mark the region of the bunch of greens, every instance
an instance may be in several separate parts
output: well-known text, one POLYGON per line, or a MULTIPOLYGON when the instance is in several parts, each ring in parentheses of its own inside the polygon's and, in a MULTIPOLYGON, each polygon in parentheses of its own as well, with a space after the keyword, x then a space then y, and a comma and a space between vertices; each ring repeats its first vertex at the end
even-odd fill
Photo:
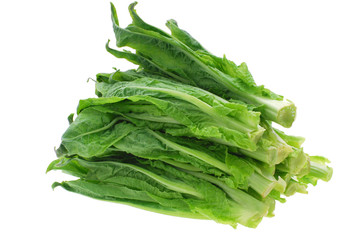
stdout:
POLYGON ((47 171, 59 170, 79 178, 75 180, 54 183, 53 188, 60 186, 67 190, 98 199, 116 202, 163 214, 200 219, 209 219, 236 227, 238 223, 248 227, 256 227, 263 218, 273 216, 276 201, 285 202, 285 197, 297 192, 306 193, 308 184, 316 185, 319 179, 329 182, 333 170, 326 165, 329 161, 324 157, 310 156, 303 151, 304 138, 288 135, 272 126, 273 121, 287 128, 293 124, 296 109, 293 103, 263 87, 256 85, 245 63, 238 66, 228 59, 215 57, 186 32, 178 28, 174 19, 167 22, 171 35, 144 22, 135 12, 133 3, 128 7, 133 21, 127 28, 120 28, 115 8, 111 3, 113 25, 118 47, 128 46, 136 50, 135 52, 115 50, 106 45, 106 49, 115 56, 139 65, 139 69, 96 74, 96 98, 80 99, 75 120, 73 113, 68 118, 70 125, 63 135, 61 144, 56 151, 58 158, 50 164, 47 171))

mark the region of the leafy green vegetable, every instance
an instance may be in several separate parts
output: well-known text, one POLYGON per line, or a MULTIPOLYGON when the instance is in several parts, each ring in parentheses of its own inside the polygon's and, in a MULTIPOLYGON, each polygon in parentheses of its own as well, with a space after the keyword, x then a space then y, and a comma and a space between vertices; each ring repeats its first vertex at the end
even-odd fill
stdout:
POLYGON ((58 157, 77 155, 90 158, 116 154, 120 151, 129 153, 142 158, 161 160, 175 166, 187 169, 201 171, 208 173, 213 174, 234 188, 239 187, 243 189, 250 187, 257 191, 260 195, 265 196, 275 187, 277 182, 275 179, 264 176, 261 171, 256 168, 252 160, 248 159, 244 159, 228 153, 227 147, 222 145, 180 137, 174 137, 142 127, 137 127, 130 123, 122 120, 122 118, 109 112, 113 110, 112 106, 106 109, 103 105, 100 111, 98 106, 87 108, 81 111, 76 119, 70 126, 63 136, 61 146, 58 152, 58 157))
POLYGON ((132 158, 130 162, 126 159, 118 159, 94 162, 87 161, 80 158, 75 157, 68 159, 60 159, 55 161, 48 170, 56 170, 79 169, 70 165, 81 166, 86 172, 80 171, 72 174, 81 178, 77 180, 55 183, 53 187, 61 186, 67 190, 89 196, 93 198, 122 203, 161 213, 177 216, 202 219, 212 219, 218 222, 228 224, 234 226, 238 223, 255 228, 267 211, 267 206, 249 195, 239 190, 231 189, 233 193, 234 199, 227 197, 225 193, 219 188, 208 182, 172 167, 161 162, 154 162, 157 164, 143 164, 143 160, 132 158))
MULTIPOLYGON (((126 100, 130 100, 135 102, 142 101, 146 105, 153 105, 170 117, 182 125, 186 126, 186 134, 190 133, 196 136, 238 147, 252 151, 256 150, 256 143, 264 132, 264 128, 259 125, 260 118, 258 112, 249 111, 246 106, 238 103, 231 103, 205 91, 194 87, 160 79, 155 79, 147 77, 143 77, 130 81, 119 81, 110 83, 100 82, 96 84, 96 90, 103 97, 114 101, 115 97, 119 97, 117 101, 126 100)), ((173 130, 178 134, 183 135, 177 130, 173 130)))
POLYGON ((111 3, 112 19, 118 48, 126 46, 135 49, 135 52, 112 49, 107 41, 106 50, 117 58, 124 58, 140 67, 136 69, 97 74, 95 92, 98 97, 79 100, 76 114, 68 115, 69 128, 63 134, 60 146, 56 149, 57 159, 49 164, 47 171, 58 170, 77 178, 71 181, 55 182, 52 187, 58 187, 96 199, 119 203, 162 214, 190 218, 212 220, 235 227, 239 224, 254 228, 260 223, 263 217, 273 217, 276 203, 286 203, 286 198, 296 193, 307 193, 308 184, 316 186, 319 180, 330 181, 334 170, 328 166, 329 160, 320 156, 311 156, 303 149, 304 137, 288 135, 274 126, 272 121, 290 128, 295 118, 296 108, 292 102, 262 86, 257 86, 245 63, 238 65, 224 57, 215 57, 187 32, 179 28, 175 20, 169 20, 166 25, 170 29, 171 35, 146 23, 135 13, 135 2, 129 6, 132 23, 125 28, 120 28, 115 7, 111 3))
POLYGON ((305 183, 309 183, 313 185, 316 185, 319 179, 328 182, 331 178, 333 173, 333 169, 325 164, 330 163, 330 162, 327 158, 320 156, 310 156, 309 167, 309 172, 300 178, 299 177, 299 181, 305 183))
MULTIPOLYGON (((168 22, 167 25, 172 32, 172 36, 146 23, 139 17, 134 9, 135 3, 130 5, 129 9, 133 22, 125 28, 120 28, 115 7, 111 4, 113 26, 116 38, 116 46, 121 47, 127 46, 136 50, 136 55, 139 57, 134 61, 134 55, 121 54, 117 52, 116 57, 125 58, 138 65, 147 71, 158 74, 162 72, 166 75, 171 76, 176 80, 180 81, 200 87, 228 99, 232 98, 237 99, 253 104, 258 107, 257 109, 262 112, 263 116, 269 120, 274 121, 286 127, 290 127, 295 119, 296 108, 292 102, 280 96, 261 86, 256 85, 245 63, 238 66, 225 58, 219 58, 214 56, 207 51, 194 39, 186 32, 178 28, 177 23, 173 20, 168 22)), ((109 53, 116 53, 113 49, 109 53)))
MULTIPOLYGON (((293 152, 292 148, 283 140, 279 136, 267 121, 262 121, 261 125, 262 129, 268 129, 257 143, 257 147, 253 152, 253 149, 249 149, 242 146, 236 145, 242 149, 237 149, 240 153, 266 163, 272 165, 282 162, 291 152, 293 152)), ((123 72, 117 71, 110 74, 104 74, 98 75, 97 79, 102 82, 106 82, 129 81, 133 81, 141 78, 148 77, 148 74, 143 74, 143 72, 135 72, 131 71, 123 72)), ((136 114, 130 113, 131 118, 151 120, 155 122, 166 120, 168 122, 176 123, 175 119, 164 118, 163 116, 159 118, 151 115, 154 110, 153 109, 145 114, 136 112, 136 114)), ((187 136, 193 134, 190 132, 176 129, 175 131, 171 130, 167 125, 167 132, 176 135, 185 135, 187 136)), ((227 143, 220 139, 216 139, 216 142, 225 143, 223 144, 232 145, 227 143)), ((219 102, 223 102, 226 104, 225 100, 218 98, 219 102)), ((242 104, 236 102, 231 104, 242 106, 242 104)), ((237 113, 238 118, 236 119, 241 119, 241 113, 237 113)), ((167 81, 169 80, 163 77, 162 81, 167 81)), ((255 119, 255 123, 260 120, 255 119)), ((250 124, 251 120, 246 124, 250 124)), ((193 116, 195 114, 190 114, 193 116)), ((86 104, 90 105, 91 103, 86 104)), ((152 78, 155 76, 151 76, 152 78)), ((211 121, 213 120, 211 117, 211 121)))

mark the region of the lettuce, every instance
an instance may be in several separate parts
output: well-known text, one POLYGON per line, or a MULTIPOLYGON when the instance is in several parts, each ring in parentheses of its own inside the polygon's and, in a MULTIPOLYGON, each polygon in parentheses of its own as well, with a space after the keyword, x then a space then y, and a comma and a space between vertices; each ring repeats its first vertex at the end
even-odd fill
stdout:
POLYGON ((96 199, 120 203, 158 213, 188 218, 212 220, 235 227, 239 224, 255 229, 264 217, 273 217, 276 203, 285 203, 287 198, 296 193, 308 193, 307 188, 309 184, 316 186, 319 180, 330 181, 333 171, 326 157, 308 155, 303 149, 304 137, 288 135, 274 126, 273 122, 289 128, 295 119, 296 108, 292 102, 262 86, 257 86, 245 63, 238 65, 224 57, 215 57, 187 32, 179 28, 175 20, 169 20, 166 25, 170 29, 171 35, 146 23, 135 13, 135 2, 129 6, 132 23, 124 29, 119 26, 116 10, 111 3, 112 20, 118 47, 130 47, 136 52, 112 49, 107 41, 106 50, 117 58, 123 58, 139 66, 138 69, 96 74, 95 92, 97 97, 80 100, 76 112, 68 116, 69 126, 63 134, 60 146, 56 149, 57 159, 49 164, 47 171, 59 170, 76 178, 70 181, 55 182, 52 187, 58 187, 96 199))
POLYGON ((267 212, 267 206, 253 197, 239 190, 231 189, 232 197, 227 196, 221 188, 217 187, 209 182, 161 162, 154 162, 150 163, 146 160, 132 157, 122 157, 116 156, 116 158, 96 161, 88 161, 77 157, 67 158, 63 158, 56 160, 49 166, 48 171, 53 170, 62 170, 75 176, 80 176, 80 179, 71 181, 57 182, 53 183, 53 188, 60 186, 69 191, 85 195, 93 198, 120 203, 168 215, 199 219, 211 219, 224 224, 235 226, 240 223, 249 227, 256 227, 260 221, 267 212))
POLYGON ((126 59, 140 66, 146 71, 167 76, 171 76, 174 80, 200 87, 214 93, 227 99, 237 99, 255 105, 265 118, 278 123, 285 127, 290 127, 295 119, 296 113, 296 108, 294 104, 280 95, 274 93, 262 86, 257 86, 245 63, 238 66, 224 57, 220 58, 211 54, 186 32, 178 28, 177 23, 173 20, 166 22, 172 33, 172 36, 144 22, 137 14, 134 8, 137 3, 132 3, 129 8, 130 14, 132 18, 132 23, 125 28, 120 28, 118 20, 116 10, 113 4, 111 5, 113 26, 116 38, 116 43, 117 47, 122 47, 126 46, 135 49, 137 53, 122 52, 111 49, 107 46, 108 51, 117 57, 126 59))

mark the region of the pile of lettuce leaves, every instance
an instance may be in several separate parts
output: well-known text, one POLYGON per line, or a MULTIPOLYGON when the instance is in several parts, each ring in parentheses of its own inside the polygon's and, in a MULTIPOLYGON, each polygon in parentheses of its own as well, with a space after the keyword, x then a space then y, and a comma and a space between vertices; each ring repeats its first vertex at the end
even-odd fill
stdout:
POLYGON ((133 22, 125 28, 120 28, 115 7, 111 3, 112 21, 118 49, 111 48, 108 41, 106 48, 114 57, 125 59, 139 67, 125 71, 115 70, 111 73, 100 73, 96 75, 96 97, 80 100, 76 114, 71 114, 68 118, 70 125, 63 135, 60 146, 56 149, 57 159, 51 163, 46 171, 59 170, 78 178, 70 181, 54 182, 53 188, 60 186, 66 190, 94 198, 128 205, 154 212, 175 216, 199 219, 208 219, 235 227, 239 224, 254 228, 261 222, 262 218, 274 216, 275 202, 286 202, 285 198, 297 193, 307 193, 308 184, 315 186, 318 180, 329 181, 333 171, 325 157, 308 155, 302 148, 304 137, 288 135, 276 128, 275 124, 288 128, 292 125, 296 114, 296 108, 293 102, 263 87, 256 84, 245 63, 238 65, 224 57, 214 56, 187 32, 179 28, 175 20, 166 21, 170 34, 144 22, 135 11, 136 2, 128 7, 133 22), (130 47, 133 51, 123 50, 130 47))

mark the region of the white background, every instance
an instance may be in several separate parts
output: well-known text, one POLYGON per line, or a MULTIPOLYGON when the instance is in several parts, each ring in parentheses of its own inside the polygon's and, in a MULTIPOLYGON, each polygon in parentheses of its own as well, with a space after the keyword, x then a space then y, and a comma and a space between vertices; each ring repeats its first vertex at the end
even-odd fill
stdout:
MULTIPOLYGON (((54 147, 58 146, 62 134, 67 126, 67 115, 75 110, 79 99, 94 96, 94 82, 86 82, 89 77, 94 78, 97 72, 110 72, 113 66, 125 70, 132 67, 124 61, 116 59, 106 52, 104 47, 107 39, 112 39, 111 46, 115 46, 110 17, 110 5, 108 1, 86 1, 82 0, 44 1, 33 0, 29 1, 0 1, 1 112, 0 125, 1 146, 0 201, 0 239, 281 239, 358 239, 358 181, 359 177, 358 134, 359 26, 358 1, 198 1, 139 1, 137 11, 144 20, 164 29, 165 20, 173 18, 213 53, 220 56, 224 54, 238 64, 245 60, 257 82, 294 101, 299 109, 295 124, 286 132, 306 137, 305 151, 314 155, 323 155, 329 158, 334 171, 333 179, 328 183, 320 182, 315 188, 309 188, 309 194, 290 197, 286 203, 277 205, 275 218, 265 218, 256 230, 240 226, 235 230, 228 226, 209 221, 184 219, 156 214, 126 206, 95 200, 68 192, 59 188, 52 191, 50 187, 53 181, 70 180, 70 176, 57 172, 45 173, 48 164, 55 159, 54 147)), ((127 7, 132 1, 115 1, 122 27, 130 23, 127 7)))

